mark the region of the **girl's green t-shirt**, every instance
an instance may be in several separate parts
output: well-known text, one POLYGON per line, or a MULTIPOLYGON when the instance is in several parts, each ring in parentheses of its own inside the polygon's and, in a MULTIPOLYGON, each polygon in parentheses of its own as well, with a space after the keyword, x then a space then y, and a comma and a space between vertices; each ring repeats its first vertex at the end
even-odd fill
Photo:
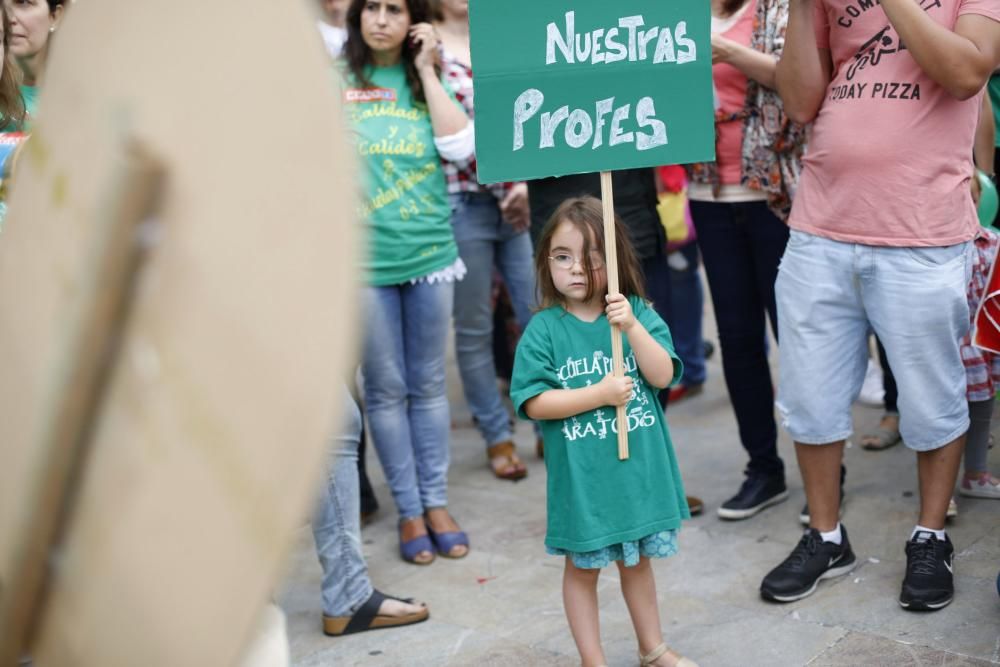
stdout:
MULTIPOLYGON (((667 424, 655 390, 641 375, 626 337, 622 336, 626 372, 634 378, 635 391, 625 410, 628 418, 630 459, 618 460, 616 409, 610 405, 565 419, 541 421, 547 472, 547 521, 546 546, 577 552, 591 551, 614 544, 636 540, 661 531, 679 529, 681 520, 690 516, 667 424)), ((517 347, 510 396, 520 417, 527 420, 523 405, 531 398, 549 390, 582 388, 596 383, 612 371, 611 328, 604 313, 595 322, 585 322, 566 312, 561 306, 554 306, 533 315, 517 347)), ((636 318, 674 360, 673 384, 681 378, 682 364, 674 350, 669 328, 644 299, 629 297, 636 318)))
POLYGON ((440 158, 434 145, 431 121, 426 106, 416 104, 407 85, 403 65, 372 68, 371 87, 361 89, 349 79, 343 91, 346 114, 355 133, 354 144, 358 158, 364 169, 364 186, 361 213, 368 225, 369 245, 365 266, 369 284, 376 286, 396 285, 430 274, 454 263, 458 256, 450 219, 451 212, 440 158))

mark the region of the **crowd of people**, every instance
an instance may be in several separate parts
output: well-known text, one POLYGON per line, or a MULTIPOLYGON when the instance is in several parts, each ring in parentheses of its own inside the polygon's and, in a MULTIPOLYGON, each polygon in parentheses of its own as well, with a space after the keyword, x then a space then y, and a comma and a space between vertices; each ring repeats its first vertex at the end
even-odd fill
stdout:
MULTIPOLYGON (((598 174, 578 174, 514 183, 480 184, 475 153, 475 103, 468 0, 320 0, 319 32, 331 59, 361 176, 360 218, 366 231, 362 333, 356 385, 342 387, 344 424, 331 438, 328 473, 312 523, 321 568, 323 631, 335 636, 426 621, 427 604, 380 592, 372 584, 362 550, 361 525, 378 508, 366 470, 366 444, 377 454, 396 511, 400 558, 418 567, 467 556, 475 543, 449 512, 450 411, 446 383, 446 344, 453 339, 462 392, 483 443, 484 463, 503 486, 538 472, 518 452, 513 417, 534 422, 533 450, 544 461, 547 484, 546 552, 564 559, 563 593, 567 620, 584 665, 603 665, 596 583, 601 568, 616 564, 643 665, 695 665, 664 644, 651 560, 676 554, 682 521, 703 510, 700 499, 686 494, 665 415, 671 402, 695 398, 706 380, 700 264, 708 280, 724 377, 746 460, 743 483, 715 511, 724 520, 745 520, 788 498, 785 464, 777 450, 779 424, 791 435, 808 502, 800 514, 806 530, 789 556, 761 578, 760 596, 778 604, 812 595, 822 580, 849 573, 857 562, 841 515, 846 475, 842 452, 853 431, 851 408, 872 368, 880 371, 885 414, 877 430, 861 436, 862 447, 878 451, 902 442, 917 455, 920 512, 909 536, 898 604, 908 610, 937 610, 952 602, 954 552, 945 524, 958 495, 1000 499, 1000 480, 989 471, 987 456, 1000 359, 972 345, 970 322, 986 291, 1000 237, 978 214, 976 168, 996 179, 995 111, 1000 104, 1000 5, 994 0, 883 0, 876 4, 831 0, 712 0, 711 56, 715 101, 715 160, 678 167, 614 171, 617 290, 610 292, 598 174), (688 231, 675 239, 662 201, 679 193, 686 202, 673 213, 688 231), (612 374, 612 329, 623 335, 625 376, 612 374), (629 433, 630 457, 618 461, 617 429, 629 433), (780 374, 772 377, 769 346, 777 345, 780 374)), ((64 0, 4 0, 0 65, 0 146, 17 146, 30 131, 49 46, 66 9, 64 0)), ((5 181, 14 159, 4 156, 5 181)))
MULTIPOLYGON (((766 601, 787 602, 812 594, 821 580, 850 572, 856 560, 840 516, 845 478, 843 448, 852 431, 851 407, 865 380, 873 334, 883 363, 885 417, 876 432, 862 436, 865 448, 884 449, 901 441, 916 453, 920 492, 920 515, 909 537, 899 602, 905 609, 934 610, 953 601, 952 544, 945 529, 961 459, 967 460, 959 494, 1000 499, 1000 483, 985 464, 998 366, 994 356, 971 345, 969 320, 983 295, 1000 238, 977 219, 975 166, 993 177, 996 142, 988 86, 999 98, 1000 8, 988 0, 942 0, 926 10, 911 2, 887 0, 862 12, 840 0, 712 0, 712 71, 715 95, 716 159, 685 167, 686 193, 698 245, 672 247, 656 206, 666 181, 652 168, 613 172, 619 292, 608 294, 597 173, 488 185, 478 182, 473 135, 475 111, 467 0, 324 0, 323 31, 343 77, 343 100, 366 176, 363 215, 369 233, 367 317, 361 358, 362 404, 398 513, 401 558, 417 565, 467 555, 472 543, 447 511, 448 411, 444 375, 446 328, 451 321, 462 389, 496 478, 515 481, 530 473, 514 442, 511 417, 497 380, 496 340, 508 332, 495 313, 499 282, 520 330, 508 392, 517 416, 535 421, 536 451, 545 458, 548 494, 546 551, 565 558, 564 597, 568 621, 584 665, 604 664, 597 621, 596 580, 601 567, 616 563, 644 665, 694 665, 663 644, 650 559, 675 553, 680 525, 702 503, 685 494, 664 414, 671 397, 694 396, 705 380, 700 295, 676 274, 696 275, 700 252, 712 299, 726 384, 747 459, 744 483, 716 510, 720 519, 745 520, 788 497, 775 413, 792 438, 808 501, 800 516, 808 529, 787 558, 763 577, 759 592, 766 601), (626 407, 630 460, 614 466, 617 406, 626 407), (610 374, 612 326, 624 337, 626 376, 610 374), (768 324, 781 357, 776 383, 769 365, 768 324), (701 376, 684 376, 689 363, 701 376)), ((330 635, 427 619, 427 606, 381 595, 368 583, 358 542, 357 483, 336 477, 323 503, 344 513, 316 534, 324 569, 324 616, 330 635)), ((336 464, 344 476, 357 480, 356 455, 336 464)), ((344 440, 357 451, 358 421, 344 440)))
MULTIPOLYGON (((399 515, 400 556, 415 565, 467 554, 473 544, 447 511, 448 415, 444 373, 447 326, 454 321, 455 354, 465 397, 497 479, 519 480, 530 472, 518 451, 496 371, 512 346, 505 321, 495 316, 499 292, 520 330, 508 393, 517 416, 532 420, 547 473, 547 552, 565 557, 564 603, 583 665, 603 665, 595 585, 600 568, 616 563, 644 665, 693 665, 663 644, 650 559, 674 554, 681 521, 702 508, 699 499, 685 495, 664 414, 670 400, 694 396, 705 380, 698 262, 703 261, 715 313, 723 372, 747 460, 743 485, 716 510, 720 519, 745 520, 788 497, 775 411, 793 440, 808 500, 799 517, 808 528, 789 556, 761 579, 760 596, 783 603, 812 595, 821 580, 848 573, 856 562, 841 515, 845 478, 842 449, 853 430, 850 408, 865 381, 873 335, 883 364, 885 416, 875 432, 861 436, 863 446, 877 451, 902 442, 916 454, 920 493, 919 516, 909 537, 899 603, 906 610, 937 610, 953 601, 953 547, 945 528, 963 452, 967 463, 959 494, 1000 499, 1000 484, 985 462, 999 362, 970 343, 970 319, 983 296, 1000 237, 977 218, 975 167, 994 176, 994 116, 986 86, 999 98, 1000 7, 990 0, 941 0, 929 8, 904 0, 857 7, 842 0, 712 0, 712 51, 717 158, 682 171, 696 244, 676 247, 656 206, 672 178, 651 168, 613 172, 619 290, 609 294, 597 173, 483 186, 477 179, 473 126, 475 114, 468 0, 324 0, 323 33, 344 78, 344 100, 367 182, 362 208, 370 239, 362 375, 363 409, 399 515), (624 405, 632 456, 616 466, 616 407, 624 405), (624 337, 625 377, 610 374, 612 326, 624 337), (780 376, 771 378, 767 325, 778 348, 780 376)), ((357 536, 357 484, 331 477, 342 521, 336 549, 316 532, 324 568, 324 615, 331 635, 424 620, 427 607, 376 593, 367 582, 357 536), (328 553, 353 555, 331 563, 328 553)), ((356 455, 338 464, 345 477, 357 478, 356 455)))

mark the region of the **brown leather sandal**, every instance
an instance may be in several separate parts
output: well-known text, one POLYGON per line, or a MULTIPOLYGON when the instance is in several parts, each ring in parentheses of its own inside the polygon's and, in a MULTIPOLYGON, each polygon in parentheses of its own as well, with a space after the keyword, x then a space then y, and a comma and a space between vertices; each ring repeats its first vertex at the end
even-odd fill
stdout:
POLYGON ((525 464, 517 457, 515 445, 509 440, 498 443, 487 448, 487 454, 491 468, 497 478, 514 481, 524 478, 528 474, 525 464), (494 465, 494 459, 506 459, 498 466, 494 465))

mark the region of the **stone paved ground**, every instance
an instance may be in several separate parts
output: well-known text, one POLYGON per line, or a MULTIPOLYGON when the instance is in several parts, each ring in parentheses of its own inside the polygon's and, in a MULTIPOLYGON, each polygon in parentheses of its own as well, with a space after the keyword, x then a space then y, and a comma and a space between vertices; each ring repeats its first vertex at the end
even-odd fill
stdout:
MULTIPOLYGON (((903 545, 915 520, 916 496, 915 456, 902 447, 872 453, 853 446, 844 454, 848 470, 844 519, 860 564, 852 574, 821 585, 816 595, 781 607, 763 602, 756 593, 761 577, 786 555, 801 535, 797 519, 804 497, 791 443, 783 432, 779 446, 787 466, 791 499, 745 522, 727 523, 715 517, 715 508, 739 487, 744 459, 716 355, 704 393, 670 409, 668 416, 688 492, 704 497, 707 512, 684 525, 678 556, 655 563, 663 627, 667 641, 704 667, 912 665, 961 666, 1000 664, 1000 602, 995 585, 1000 563, 1000 502, 959 498, 960 516, 948 529, 956 547, 956 600, 950 607, 930 615, 905 612, 895 602, 905 563, 903 545)), ((328 665, 578 665, 578 659, 561 607, 561 559, 545 555, 542 543, 545 529, 545 469, 533 456, 531 426, 519 424, 518 441, 531 470, 528 478, 518 483, 497 481, 487 470, 481 440, 471 425, 452 363, 449 383, 455 427, 452 432, 451 508, 472 539, 472 553, 462 561, 439 559, 429 567, 418 567, 399 560, 391 500, 373 455, 369 465, 383 507, 376 520, 362 531, 372 579, 381 590, 428 601, 433 615, 427 624, 333 639, 323 636, 320 625, 319 574, 310 532, 304 527, 289 560, 287 579, 278 600, 287 613, 294 665, 301 667, 328 665)), ((610 665, 636 665, 636 645, 613 567, 601 576, 602 635, 610 665)), ((874 408, 855 407, 857 429, 873 428, 881 413, 874 408)), ((990 453, 993 471, 1000 471, 999 446, 990 453)))

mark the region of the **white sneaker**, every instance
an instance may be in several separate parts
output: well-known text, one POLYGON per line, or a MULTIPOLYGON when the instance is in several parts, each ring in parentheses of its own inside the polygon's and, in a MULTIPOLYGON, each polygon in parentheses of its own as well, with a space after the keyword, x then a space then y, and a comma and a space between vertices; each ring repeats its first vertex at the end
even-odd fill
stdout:
POLYGON ((946 519, 950 519, 954 518, 958 516, 958 506, 953 496, 949 502, 946 514, 946 519))
POLYGON ((970 497, 1000 499, 1000 480, 988 473, 983 473, 978 478, 971 480, 963 477, 958 491, 960 495, 970 497))
POLYGON ((858 401, 863 404, 874 407, 880 407, 884 406, 884 394, 883 373, 879 364, 874 360, 869 357, 863 384, 858 397, 858 401))

